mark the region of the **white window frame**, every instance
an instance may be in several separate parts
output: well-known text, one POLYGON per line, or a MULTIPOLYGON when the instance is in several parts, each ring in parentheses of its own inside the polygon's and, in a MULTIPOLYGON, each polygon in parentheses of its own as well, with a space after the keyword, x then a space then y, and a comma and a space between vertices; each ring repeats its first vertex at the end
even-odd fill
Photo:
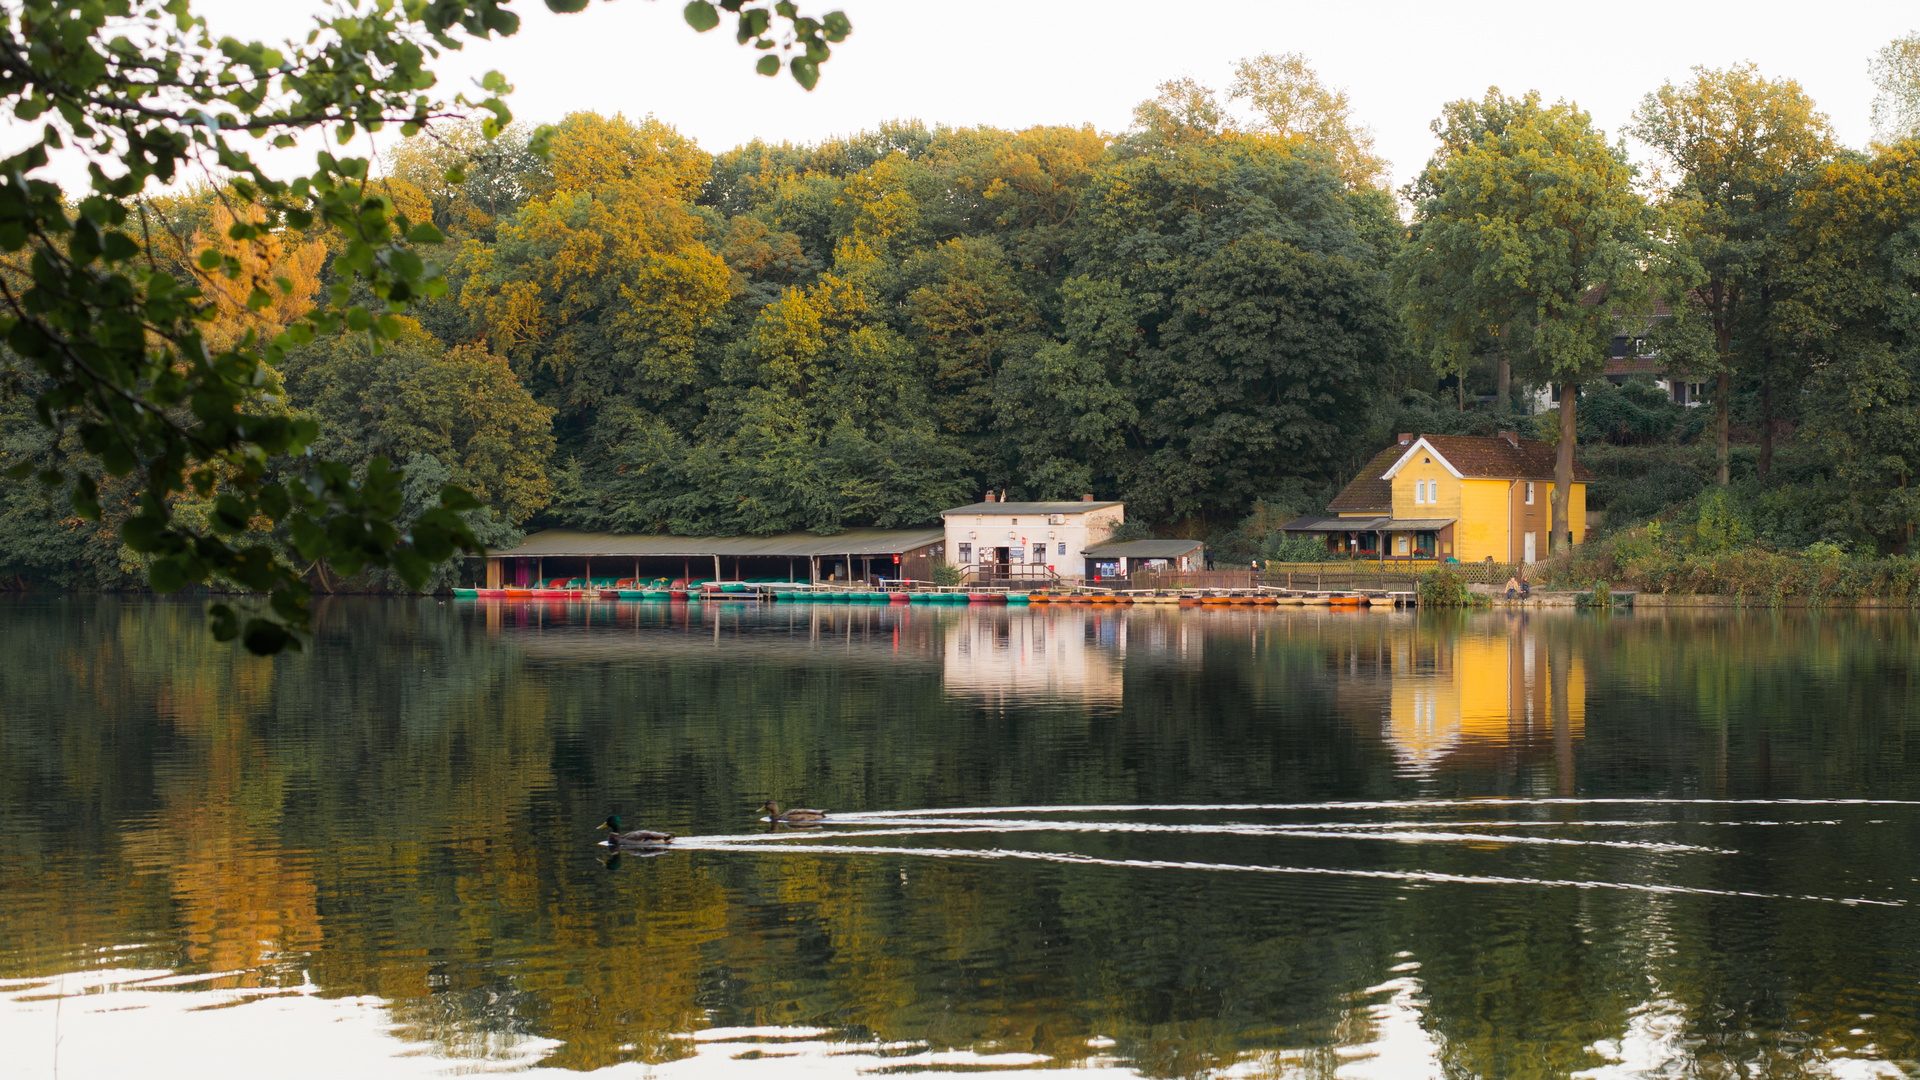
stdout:
POLYGON ((1425 483, 1424 479, 1416 479, 1415 483, 1414 502, 1415 506, 1424 504, 1424 497, 1425 483))
POLYGON ((1535 486, 1534 482, 1525 482, 1525 505, 1534 505, 1535 501, 1535 486))

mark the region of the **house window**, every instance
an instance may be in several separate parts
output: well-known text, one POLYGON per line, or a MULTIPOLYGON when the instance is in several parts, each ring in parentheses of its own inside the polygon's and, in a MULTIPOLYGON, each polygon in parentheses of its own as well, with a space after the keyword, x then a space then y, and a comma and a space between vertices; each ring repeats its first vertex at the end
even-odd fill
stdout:
POLYGON ((1046 548, 1044 542, 1033 546, 1031 550, 1030 562, 1036 564, 1044 563, 1046 548))
POLYGON ((1358 550, 1363 553, 1378 553, 1378 533, 1364 532, 1359 534, 1358 545, 1358 550))
POLYGON ((1415 532, 1414 543, 1416 557, 1431 558, 1435 556, 1437 544, 1437 533, 1429 531, 1415 532))
POLYGON ((972 545, 969 543, 962 543, 957 546, 959 562, 964 565, 972 562, 972 545))
POLYGON ((1416 480, 1414 496, 1414 501, 1415 505, 1422 505, 1425 500, 1425 480, 1416 480))
POLYGON ((1533 505, 1535 501, 1535 483, 1526 481, 1524 498, 1526 505, 1533 505))
POLYGON ((1011 519, 1011 524, 1016 525, 1018 524, 1018 519, 1016 517, 1011 519))

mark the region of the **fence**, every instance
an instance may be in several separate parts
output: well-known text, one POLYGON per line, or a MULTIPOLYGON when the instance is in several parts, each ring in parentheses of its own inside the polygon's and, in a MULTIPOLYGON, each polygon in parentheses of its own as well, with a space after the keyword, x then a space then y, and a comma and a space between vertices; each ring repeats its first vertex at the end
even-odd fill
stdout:
MULTIPOLYGON (((1416 591, 1420 577, 1441 564, 1436 560, 1397 560, 1384 563, 1365 560, 1306 563, 1269 563, 1260 573, 1249 570, 1169 572, 1141 571, 1126 579, 1111 579, 1111 587, 1130 589, 1244 589, 1262 586, 1310 591, 1416 591)), ((1525 568, 1514 564, 1475 562, 1447 566, 1470 583, 1499 585, 1525 568)))

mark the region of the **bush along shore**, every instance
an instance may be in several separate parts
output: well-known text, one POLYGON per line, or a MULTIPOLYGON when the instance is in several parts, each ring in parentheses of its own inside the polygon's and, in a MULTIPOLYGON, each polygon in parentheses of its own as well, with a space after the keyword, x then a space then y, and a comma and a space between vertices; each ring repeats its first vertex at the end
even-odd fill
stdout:
POLYGON ((1536 589, 1633 591, 1674 596, 1715 596, 1759 606, 1846 606, 1863 604, 1920 607, 1920 559, 1905 553, 1884 554, 1853 551, 1844 543, 1824 539, 1796 549, 1756 536, 1747 509, 1734 494, 1718 488, 1676 507, 1658 519, 1579 546, 1570 554, 1536 564, 1532 579, 1536 589))

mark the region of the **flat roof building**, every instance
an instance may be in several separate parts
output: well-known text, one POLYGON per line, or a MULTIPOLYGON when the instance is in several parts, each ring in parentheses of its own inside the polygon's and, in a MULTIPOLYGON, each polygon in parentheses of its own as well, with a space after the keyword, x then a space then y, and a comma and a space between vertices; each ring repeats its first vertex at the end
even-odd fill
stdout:
POLYGON ((1124 504, 1117 501, 1096 501, 1089 496, 1077 501, 1006 502, 992 499, 943 511, 946 557, 971 580, 1029 580, 1054 576, 1073 579, 1086 575, 1086 549, 1108 537, 1124 520, 1124 504))

